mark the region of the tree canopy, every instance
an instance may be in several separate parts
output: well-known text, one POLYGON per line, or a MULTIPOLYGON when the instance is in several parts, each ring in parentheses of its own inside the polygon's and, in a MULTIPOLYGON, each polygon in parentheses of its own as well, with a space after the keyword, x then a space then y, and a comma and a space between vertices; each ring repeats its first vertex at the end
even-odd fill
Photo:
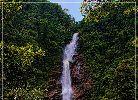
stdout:
MULTIPOLYGON (((85 97, 85 100, 135 100, 135 46, 138 47, 136 43, 138 39, 135 36, 135 11, 138 11, 135 6, 135 3, 106 3, 94 5, 95 7, 94 9, 90 9, 94 6, 90 4, 92 2, 86 3, 83 2, 80 10, 85 17, 81 22, 77 22, 67 13, 65 9, 62 9, 60 5, 56 3, 52 3, 46 0, 38 0, 41 2, 49 2, 47 3, 22 3, 24 0, 20 0, 21 3, 17 3, 11 1, 11 3, 5 3, 11 0, 5 0, 3 4, 3 41, 1 41, 0 46, 1 48, 3 46, 4 55, 3 53, 3 64, 4 77, 0 78, 4 80, 4 100, 12 100, 16 98, 20 100, 48 100, 47 92, 49 92, 48 88, 52 86, 51 79, 60 80, 60 76, 62 69, 62 56, 64 48, 70 41, 73 33, 79 32, 79 40, 77 52, 83 56, 84 62, 84 66, 86 66, 89 73, 87 73, 93 82, 92 88, 85 97)), ((34 0, 26 0, 27 1, 34 2, 34 0)), ((56 100, 60 100, 58 96, 56 100)), ((0 61, 2 61, 1 57, 0 61)))

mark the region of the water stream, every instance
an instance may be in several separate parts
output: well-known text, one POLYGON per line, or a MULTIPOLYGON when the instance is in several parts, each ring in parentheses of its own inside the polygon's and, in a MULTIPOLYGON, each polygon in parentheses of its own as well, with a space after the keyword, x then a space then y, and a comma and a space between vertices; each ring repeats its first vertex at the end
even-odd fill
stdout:
POLYGON ((71 41, 70 44, 67 44, 64 51, 63 62, 63 66, 62 77, 61 81, 62 85, 62 100, 71 100, 72 98, 73 91, 72 90, 71 82, 70 69, 70 62, 71 62, 74 60, 72 59, 74 54, 75 54, 76 51, 75 51, 77 47, 78 33, 75 33, 73 36, 71 41))

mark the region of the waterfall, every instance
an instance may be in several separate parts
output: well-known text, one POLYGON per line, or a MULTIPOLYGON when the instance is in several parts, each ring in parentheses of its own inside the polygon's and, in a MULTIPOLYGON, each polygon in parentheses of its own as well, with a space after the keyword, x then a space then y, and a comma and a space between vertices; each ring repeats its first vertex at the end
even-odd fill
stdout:
POLYGON ((72 60, 74 53, 75 55, 75 51, 77 47, 78 33, 75 33, 73 36, 71 41, 70 44, 67 44, 64 51, 63 62, 63 66, 62 77, 61 81, 62 85, 62 100, 71 100, 72 98, 73 91, 72 90, 71 82, 70 69, 69 62, 72 62, 73 58, 72 60))

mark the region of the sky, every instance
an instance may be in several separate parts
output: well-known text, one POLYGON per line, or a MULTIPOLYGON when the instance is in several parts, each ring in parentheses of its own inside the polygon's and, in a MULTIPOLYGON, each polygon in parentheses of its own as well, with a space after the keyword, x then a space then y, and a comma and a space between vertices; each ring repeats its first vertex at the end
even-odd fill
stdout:
POLYGON ((84 0, 51 0, 51 2, 61 2, 59 3, 63 9, 65 8, 69 10, 68 12, 71 16, 75 18, 75 21, 81 21, 83 18, 82 13, 81 15, 80 10, 81 2, 84 0), (64 2, 68 2, 69 3, 64 3, 64 2), (74 2, 76 3, 73 3, 74 2))

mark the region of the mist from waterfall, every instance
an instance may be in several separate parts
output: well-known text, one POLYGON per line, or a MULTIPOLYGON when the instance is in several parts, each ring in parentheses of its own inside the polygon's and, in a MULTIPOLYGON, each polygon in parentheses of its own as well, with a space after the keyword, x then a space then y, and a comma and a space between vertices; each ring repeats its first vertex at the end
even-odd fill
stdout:
POLYGON ((73 36, 71 41, 70 44, 67 44, 64 51, 63 62, 63 66, 62 77, 61 81, 62 85, 62 100, 71 100, 72 98, 73 91, 72 90, 71 81, 70 70, 70 66, 69 62, 71 62, 74 60, 72 59, 74 54, 75 54, 75 51, 77 47, 78 33, 75 33, 73 36))

